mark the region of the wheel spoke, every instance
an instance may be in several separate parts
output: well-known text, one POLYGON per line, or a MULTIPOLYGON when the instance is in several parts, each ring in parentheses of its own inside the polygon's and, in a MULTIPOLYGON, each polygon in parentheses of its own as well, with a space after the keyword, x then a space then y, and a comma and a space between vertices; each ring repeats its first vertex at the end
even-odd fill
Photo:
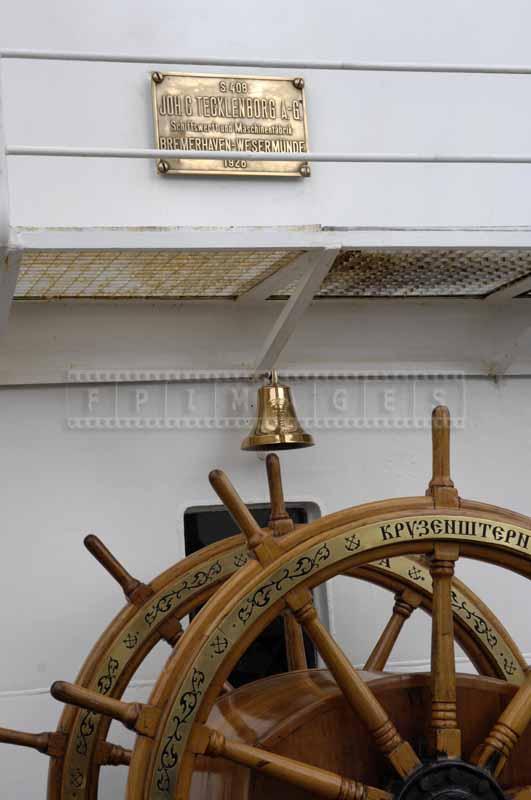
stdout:
POLYGON ((479 755, 474 759, 477 764, 489 770, 495 777, 500 774, 515 745, 531 721, 531 670, 528 670, 524 681, 491 730, 485 741, 479 749, 479 755))
POLYGON ((95 759, 97 764, 101 766, 129 766, 131 761, 132 751, 121 746, 113 744, 109 742, 103 741, 97 747, 96 757, 95 759))
POLYGON ((158 626, 158 631, 161 636, 173 649, 177 644, 184 634, 184 630, 177 616, 173 615, 174 616, 169 616, 158 626))
POLYGON ((263 749, 227 739, 221 733, 199 725, 194 733, 192 747, 196 753, 216 757, 220 757, 296 786, 307 792, 332 800, 391 800, 391 795, 384 791, 352 780, 337 774, 263 749))
POLYGON ((274 535, 281 536, 294 530, 295 526, 286 509, 285 505, 279 457, 274 453, 269 453, 266 459, 266 467, 270 499, 271 512, 268 525, 273 531, 274 535))
POLYGON ((378 747, 388 758, 400 776, 405 777, 421 764, 409 743, 403 740, 381 704, 319 619, 311 600, 294 614, 312 640, 336 681, 347 701, 370 731, 378 747))
POLYGON ((407 589, 395 595, 395 604, 393 608, 393 613, 378 640, 364 666, 364 670, 382 671, 385 667, 391 652, 396 642, 404 624, 414 610, 421 602, 421 596, 417 593, 410 589, 407 589))
MULTIPOLYGON (((266 464, 271 510, 268 526, 275 537, 280 537, 294 530, 295 526, 285 507, 284 495, 279 457, 274 453, 268 453, 266 460, 266 464)), ((308 668, 302 630, 300 626, 288 611, 284 615, 284 633, 288 670, 299 670, 308 668)))
MULTIPOLYGON (((63 758, 66 752, 67 738, 66 734, 58 731, 54 732, 45 732, 36 734, 8 729, 0 728, 0 743, 24 747, 36 750, 53 758, 63 758)), ((96 763, 102 766, 106 765, 117 766, 130 764, 131 756, 131 751, 106 741, 98 743, 95 759, 96 763)))
POLYGON ((58 732, 45 732, 36 734, 8 729, 4 728, 0 728, 0 743, 9 744, 34 749, 46 755, 53 757, 63 757, 66 745, 66 738, 65 734, 58 732))
POLYGON ((93 711, 98 714, 102 714, 122 722, 128 728, 143 736, 151 737, 155 735, 161 711, 155 706, 139 703, 127 703, 66 682, 58 681, 52 685, 50 692, 54 698, 63 702, 93 711))
POLYGON ((435 507, 457 507, 459 503, 458 493, 450 476, 450 433, 451 423, 449 411, 445 406, 437 406, 432 412, 432 453, 433 469, 432 476, 427 493, 433 497, 435 507))
MULTIPOLYGON (((386 755, 400 776, 405 777, 420 765, 420 761, 409 743, 403 740, 384 709, 326 629, 320 622, 309 591, 302 588, 294 588, 284 596, 286 604, 293 612, 296 620, 305 629, 330 670, 349 704, 367 726, 380 750, 386 755)), ((217 469, 209 474, 211 484, 238 524, 246 537, 249 546, 262 566, 268 565, 282 553, 279 543, 272 537, 267 537, 259 527, 225 474, 217 469)))
POLYGON ((303 632, 301 627, 294 617, 291 611, 285 611, 283 617, 284 635, 288 668, 291 671, 308 669, 303 632))
POLYGON ((431 685, 432 691, 431 720, 432 742, 435 752, 453 758, 458 758, 461 754, 461 733, 457 722, 456 705, 456 681, 453 614, 451 603, 451 584, 455 562, 459 555, 459 548, 452 543, 442 543, 435 546, 430 568, 433 582, 432 629, 431 656, 431 685))
POLYGON ((140 607, 153 593, 150 587, 133 577, 106 546, 97 536, 91 534, 85 537, 84 542, 85 547, 117 582, 121 587, 128 601, 140 607))
POLYGON ((214 470, 209 473, 209 481, 246 538, 248 545, 251 550, 255 550, 266 539, 266 535, 262 530, 224 472, 220 470, 214 470))

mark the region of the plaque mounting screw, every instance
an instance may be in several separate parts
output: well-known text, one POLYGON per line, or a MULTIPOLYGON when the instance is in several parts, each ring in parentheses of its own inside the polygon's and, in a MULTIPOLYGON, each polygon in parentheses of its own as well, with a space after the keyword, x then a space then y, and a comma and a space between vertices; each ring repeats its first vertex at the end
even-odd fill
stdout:
POLYGON ((161 84, 164 79, 164 75, 160 72, 156 71, 157 72, 153 72, 151 76, 153 81, 157 84, 161 84))
POLYGON ((167 161, 161 160, 160 159, 157 163, 157 169, 159 173, 163 174, 168 172, 170 168, 170 166, 167 161))
POLYGON ((307 162, 303 164, 302 164, 299 171, 301 176, 306 178, 311 176, 311 169, 308 163, 307 162))
POLYGON ((300 90, 304 88, 304 79, 300 77, 296 77, 298 78, 294 78, 292 82, 294 87, 297 89, 301 89, 300 90))

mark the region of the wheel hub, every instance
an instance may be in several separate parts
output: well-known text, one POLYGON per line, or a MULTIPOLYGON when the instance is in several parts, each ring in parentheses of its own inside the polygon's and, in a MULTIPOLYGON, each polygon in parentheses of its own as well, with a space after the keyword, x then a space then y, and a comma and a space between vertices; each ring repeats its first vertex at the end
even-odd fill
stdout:
POLYGON ((480 768, 459 760, 447 760, 425 765, 417 771, 405 782, 396 796, 396 800, 506 800, 502 789, 489 773, 480 768))

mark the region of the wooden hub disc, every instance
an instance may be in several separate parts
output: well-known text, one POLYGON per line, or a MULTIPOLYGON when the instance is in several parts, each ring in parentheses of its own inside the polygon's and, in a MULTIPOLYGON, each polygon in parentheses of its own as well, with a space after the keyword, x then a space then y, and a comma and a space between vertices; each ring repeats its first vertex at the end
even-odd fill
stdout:
MULTIPOLYGON (((517 688, 497 679, 474 675, 458 674, 457 679, 458 716, 463 735, 463 760, 435 760, 429 748, 430 675, 423 673, 403 674, 361 673, 365 681, 394 720, 402 736, 410 740, 424 763, 405 783, 399 780, 382 754, 377 751, 363 724, 348 706, 330 673, 325 670, 308 670, 284 674, 254 682, 220 698, 212 710, 207 724, 230 738, 310 764, 389 791, 398 800, 505 800, 503 788, 531 783, 531 764, 528 756, 531 746, 531 729, 526 732, 514 750, 513 757, 500 776, 499 784, 486 773, 468 763, 479 740, 486 736, 503 708, 509 703, 517 688)), ((262 800, 307 800, 316 796, 272 778, 221 759, 200 756, 197 760, 192 786, 192 800, 262 800)))

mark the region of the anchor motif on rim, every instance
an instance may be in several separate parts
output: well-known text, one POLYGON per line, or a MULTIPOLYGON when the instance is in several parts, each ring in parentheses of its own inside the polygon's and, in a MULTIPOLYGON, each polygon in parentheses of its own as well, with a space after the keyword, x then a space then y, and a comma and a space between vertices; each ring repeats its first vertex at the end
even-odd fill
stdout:
POLYGON ((349 551, 354 551, 358 549, 361 545, 361 541, 356 534, 353 534, 345 539, 345 548, 349 551))

